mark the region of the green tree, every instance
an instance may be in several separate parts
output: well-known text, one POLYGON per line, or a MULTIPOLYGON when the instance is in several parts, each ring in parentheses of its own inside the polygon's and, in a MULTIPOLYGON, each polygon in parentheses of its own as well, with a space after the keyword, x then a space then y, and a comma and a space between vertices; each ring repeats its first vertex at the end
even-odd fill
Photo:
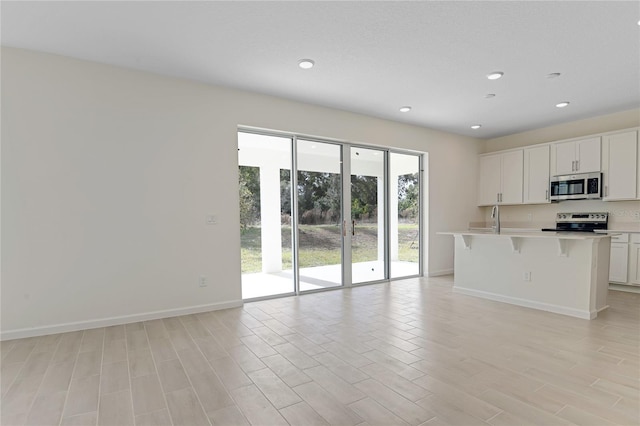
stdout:
POLYGON ((414 222, 418 220, 419 214, 419 173, 415 173, 411 174, 407 174, 399 176, 398 181, 398 211, 401 216, 414 222))
POLYGON ((372 220, 377 217, 378 193, 378 178, 373 176, 352 175, 351 181, 352 214, 354 218, 360 220, 367 219, 372 220))
POLYGON ((290 170, 286 169, 280 169, 280 191, 281 213, 291 216, 291 174, 290 170))
POLYGON ((323 218, 330 210, 331 214, 330 219, 338 223, 340 217, 341 193, 341 180, 339 174, 315 172, 303 171, 298 171, 298 214, 300 223, 306 223, 315 222, 321 219, 318 215, 319 213, 323 218))
POLYGON ((240 218, 241 228, 244 230, 249 226, 254 224, 260 220, 260 188, 259 167, 239 166, 239 176, 240 218))

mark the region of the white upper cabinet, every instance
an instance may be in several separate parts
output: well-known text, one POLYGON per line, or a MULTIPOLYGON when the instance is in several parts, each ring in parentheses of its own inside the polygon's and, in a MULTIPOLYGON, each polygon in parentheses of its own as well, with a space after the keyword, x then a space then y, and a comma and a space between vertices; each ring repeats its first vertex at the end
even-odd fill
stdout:
POLYGON ((524 149, 524 184, 523 195, 525 204, 535 204, 550 203, 549 193, 550 165, 550 147, 547 145, 536 147, 524 149))
POLYGON ((576 141, 577 153, 577 171, 580 173, 584 173, 597 172, 601 171, 601 138, 599 137, 576 141))
POLYGON ((480 172, 478 205, 509 204, 522 204, 523 196, 523 150, 517 150, 499 154, 483 156, 480 157, 480 172))
POLYGON ((502 187, 500 199, 500 204, 521 204, 523 200, 523 150, 519 150, 517 151, 509 152, 502 155, 502 187))
POLYGON ((636 199, 638 195, 638 131, 632 131, 618 134, 608 135, 603 138, 602 151, 602 167, 604 188, 603 193, 605 201, 624 200, 636 199))
POLYGON ((575 173, 575 160, 576 156, 575 153, 576 151, 575 142, 567 142, 565 143, 560 143, 555 145, 556 161, 555 167, 555 171, 554 175, 564 175, 568 174, 575 173))
POLYGON ((583 173, 603 173, 602 190, 604 201, 627 200, 640 200, 640 128, 633 128, 570 141, 562 141, 526 146, 522 148, 479 155, 478 206, 487 206, 498 204, 543 204, 550 203, 550 177, 583 173))
POLYGON ((599 172, 601 167, 601 137, 592 138, 574 141, 557 143, 552 146, 555 151, 555 164, 552 165, 552 175, 564 175, 578 173, 582 173, 599 172))
POLYGON ((501 190, 501 155, 496 155, 484 156, 480 157, 480 173, 478 193, 479 194, 478 203, 480 205, 489 205, 496 204, 499 200, 499 194, 501 190))

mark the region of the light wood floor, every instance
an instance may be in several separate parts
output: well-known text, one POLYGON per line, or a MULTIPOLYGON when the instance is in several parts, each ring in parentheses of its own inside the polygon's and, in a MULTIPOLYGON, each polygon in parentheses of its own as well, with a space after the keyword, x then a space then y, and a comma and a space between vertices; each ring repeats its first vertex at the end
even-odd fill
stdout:
POLYGON ((578 425, 639 424, 640 372, 640 295, 609 291, 610 308, 592 322, 452 293, 452 277, 402 281, 248 304, 242 308, 8 342, 2 342, 2 425, 167 425, 281 425, 423 425, 522 425, 578 425))

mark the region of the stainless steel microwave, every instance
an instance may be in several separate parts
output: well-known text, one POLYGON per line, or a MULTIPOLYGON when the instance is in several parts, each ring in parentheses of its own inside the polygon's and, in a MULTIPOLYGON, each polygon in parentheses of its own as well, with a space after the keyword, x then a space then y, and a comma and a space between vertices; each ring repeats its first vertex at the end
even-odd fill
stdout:
POLYGON ((550 201, 568 200, 585 199, 602 199, 602 173, 586 173, 584 174, 564 175, 551 177, 550 186, 550 201))

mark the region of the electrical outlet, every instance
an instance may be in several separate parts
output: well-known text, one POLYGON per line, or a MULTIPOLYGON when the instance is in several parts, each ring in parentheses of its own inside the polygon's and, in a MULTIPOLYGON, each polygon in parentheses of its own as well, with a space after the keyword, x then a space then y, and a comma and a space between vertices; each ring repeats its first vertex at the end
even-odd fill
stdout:
POLYGON ((531 272, 524 272, 523 275, 523 281, 531 281, 531 272))
POLYGON ((215 214, 211 214, 206 216, 206 221, 207 225, 217 225, 218 223, 218 216, 215 214))
POLYGON ((527 219, 528 221, 532 221, 533 216, 532 213, 528 213, 527 215, 527 219))
POLYGON ((208 283, 207 282, 207 277, 205 276, 200 276, 198 282, 199 283, 199 287, 207 287, 208 283))

